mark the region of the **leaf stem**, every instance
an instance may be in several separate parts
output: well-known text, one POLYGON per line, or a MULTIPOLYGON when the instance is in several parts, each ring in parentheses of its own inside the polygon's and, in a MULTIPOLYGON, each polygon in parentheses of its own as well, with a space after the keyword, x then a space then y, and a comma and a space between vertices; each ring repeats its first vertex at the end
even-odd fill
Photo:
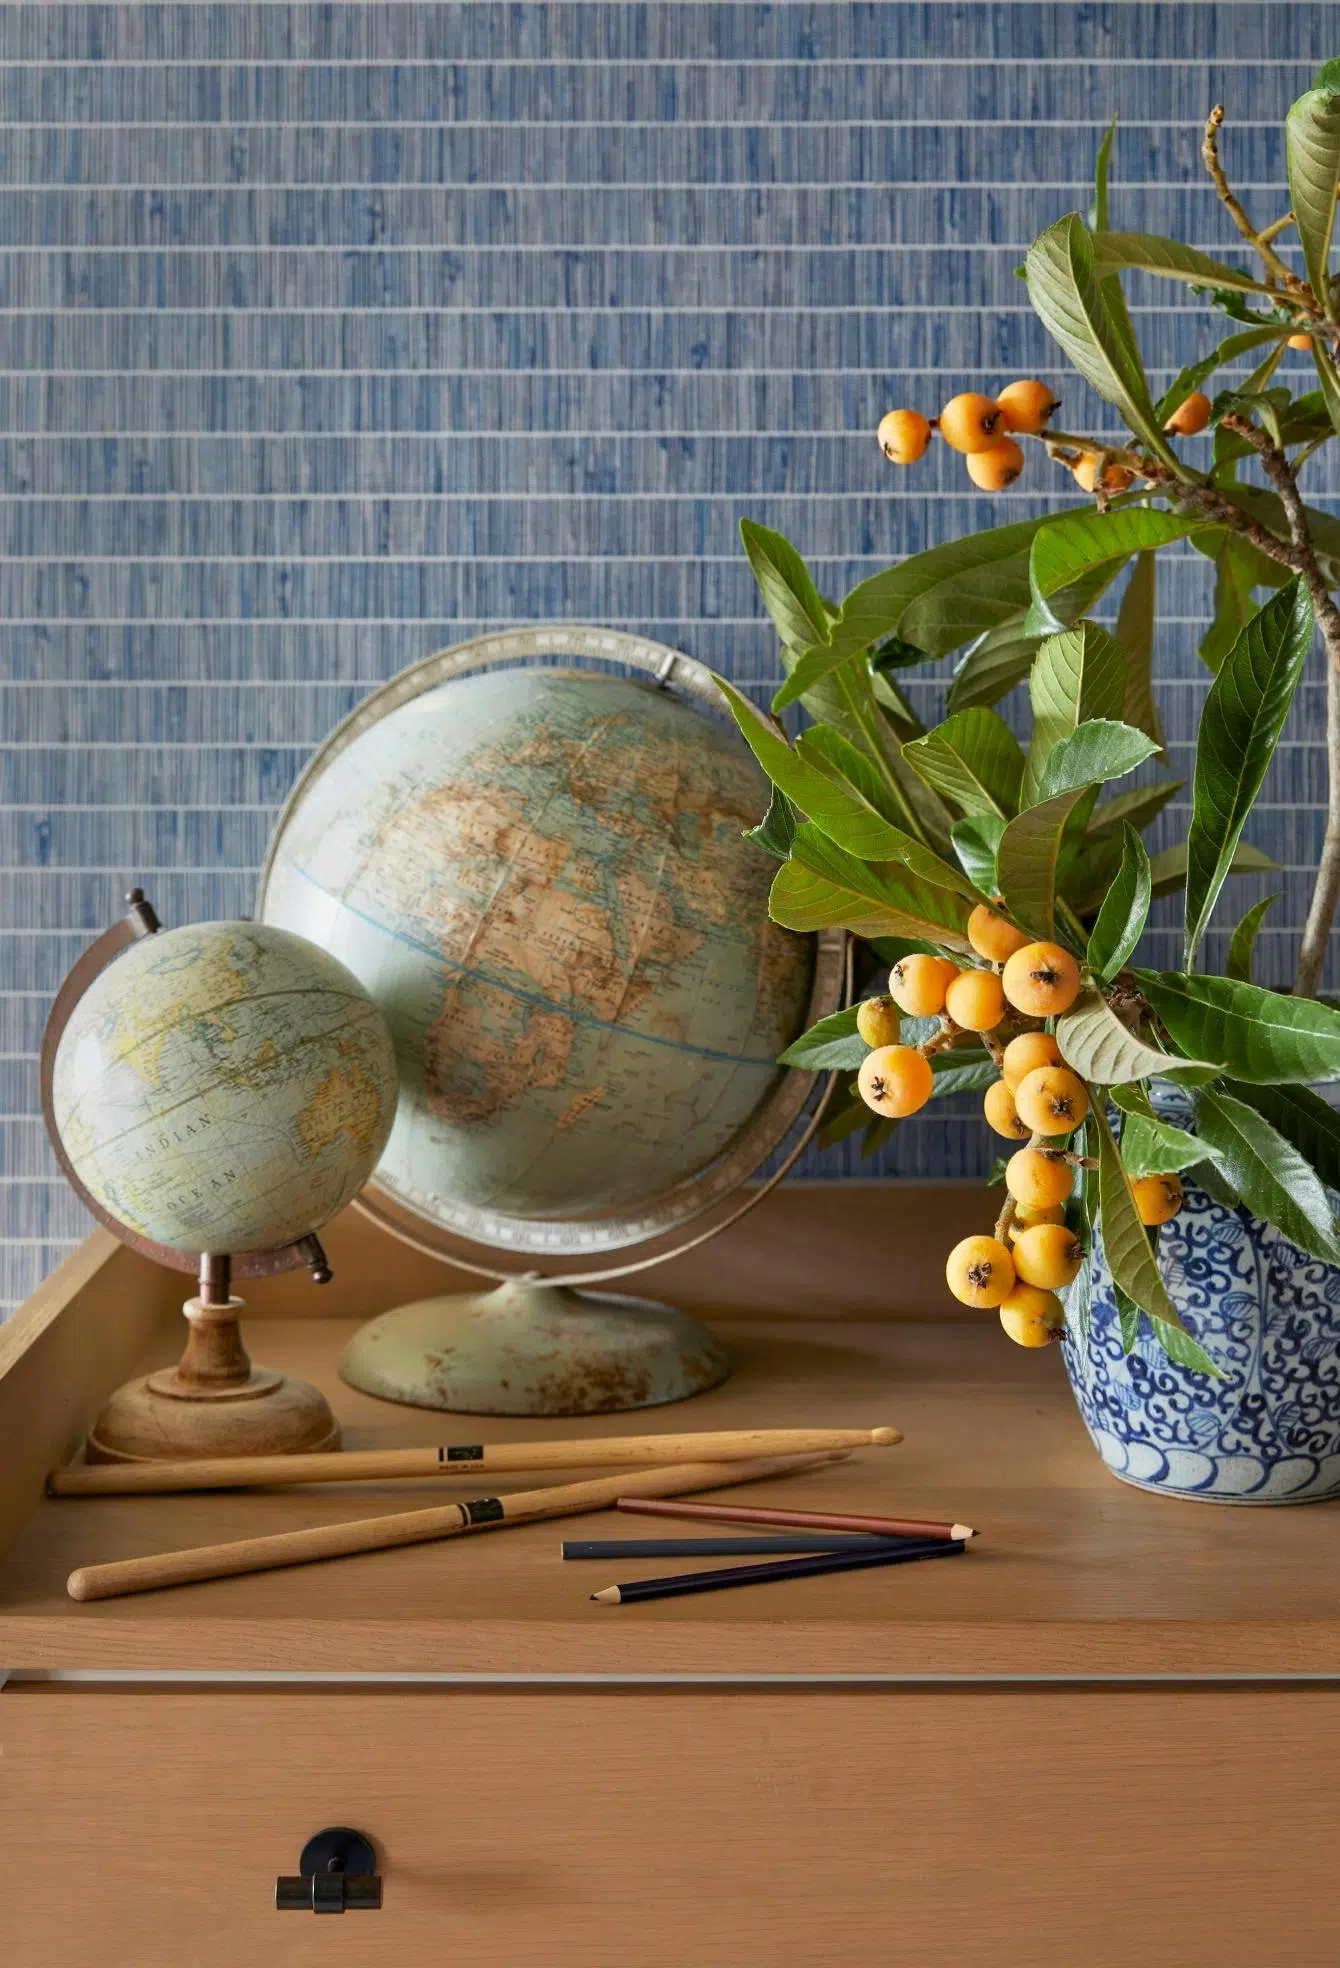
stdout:
POLYGON ((1206 122, 1202 145, 1202 158, 1219 196, 1242 235, 1259 253, 1268 270, 1296 302, 1310 315, 1320 316, 1322 311, 1308 289, 1274 251, 1270 242, 1290 216, 1259 232, 1229 185, 1218 154, 1218 135, 1225 118, 1224 106, 1220 104, 1212 109, 1206 122))

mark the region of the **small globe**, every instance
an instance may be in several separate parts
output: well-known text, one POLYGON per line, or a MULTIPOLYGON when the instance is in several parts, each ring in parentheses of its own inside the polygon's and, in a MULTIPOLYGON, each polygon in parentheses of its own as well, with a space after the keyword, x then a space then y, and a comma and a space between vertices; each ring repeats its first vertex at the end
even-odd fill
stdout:
POLYGON ((94 1202, 121 1225, 175 1252, 240 1253, 275 1249, 319 1229, 363 1187, 389 1137, 397 1096, 394 1053, 384 1019, 360 982, 326 952, 282 929, 246 921, 189 925, 144 937, 101 971, 75 1005, 58 1045, 52 1073, 52 1115, 63 1149, 94 1202))
POLYGON ((780 1081, 777 1054, 803 1029, 813 976, 813 942, 769 922, 766 897, 776 864, 742 833, 762 816, 769 790, 738 732, 650 682, 593 670, 525 667, 466 674, 411 695, 413 671, 356 714, 309 768, 281 822, 262 883, 261 916, 323 944, 357 975, 384 1011, 395 1038, 402 1088, 398 1115, 375 1185, 418 1217, 459 1231, 463 1211, 487 1212, 488 1240, 510 1247, 507 1220, 589 1222, 642 1205, 695 1178, 734 1142, 780 1081))

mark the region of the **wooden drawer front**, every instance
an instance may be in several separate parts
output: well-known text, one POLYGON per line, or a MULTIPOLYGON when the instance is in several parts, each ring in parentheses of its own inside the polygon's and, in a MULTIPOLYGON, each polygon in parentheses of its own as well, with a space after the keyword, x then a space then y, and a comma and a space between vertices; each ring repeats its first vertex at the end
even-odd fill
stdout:
POLYGON ((864 1959, 923 1968, 1110 1968, 1177 1959, 1180 1968, 1332 1968, 1340 1958, 1340 1906, 1327 1812, 1340 1750, 1340 1690, 911 1690, 347 1691, 83 1689, 17 1685, 0 1693, 0 1811, 8 1857, 3 1959, 20 1968, 400 1968, 456 1960, 503 1968, 799 1968, 864 1959), (273 1910, 273 1888, 313 1831, 344 1822, 376 1841, 384 1882, 384 1909, 336 1918, 273 1910))

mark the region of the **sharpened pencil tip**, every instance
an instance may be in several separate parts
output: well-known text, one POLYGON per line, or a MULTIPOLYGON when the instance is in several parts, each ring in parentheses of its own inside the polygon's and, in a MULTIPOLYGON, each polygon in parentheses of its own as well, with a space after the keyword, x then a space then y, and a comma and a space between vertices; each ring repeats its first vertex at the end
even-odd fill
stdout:
POLYGON ((953 1524, 950 1528, 951 1539, 969 1541, 975 1538, 977 1534, 974 1528, 963 1524, 953 1524))
POLYGON ((872 1445, 883 1446, 889 1446, 897 1444, 902 1438, 900 1431, 891 1426, 883 1426, 871 1429, 870 1440, 872 1445))
POLYGON ((615 1586, 590 1595, 592 1601, 600 1603, 620 1603, 621 1596, 619 1588, 615 1586))

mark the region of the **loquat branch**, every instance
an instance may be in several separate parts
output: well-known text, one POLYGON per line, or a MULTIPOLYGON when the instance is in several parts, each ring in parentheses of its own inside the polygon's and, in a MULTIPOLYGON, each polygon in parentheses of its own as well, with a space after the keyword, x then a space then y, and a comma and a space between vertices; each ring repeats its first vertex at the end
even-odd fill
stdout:
POLYGON ((1283 288, 1311 315, 1322 317, 1323 311, 1310 290, 1274 252, 1271 241, 1287 220, 1261 231, 1256 228, 1230 186, 1218 155, 1218 134, 1226 116, 1221 103, 1212 109, 1206 123, 1202 145, 1202 157, 1217 192, 1241 234, 1257 251, 1268 269, 1283 288))

